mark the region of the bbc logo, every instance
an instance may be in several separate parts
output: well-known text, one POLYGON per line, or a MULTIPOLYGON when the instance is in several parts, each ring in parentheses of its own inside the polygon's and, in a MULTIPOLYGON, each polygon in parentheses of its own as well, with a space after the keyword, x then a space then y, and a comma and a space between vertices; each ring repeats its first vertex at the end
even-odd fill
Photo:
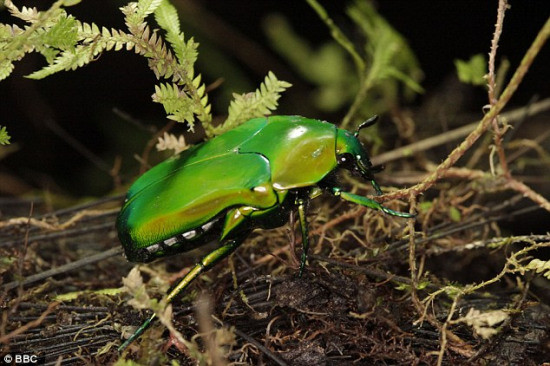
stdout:
POLYGON ((41 365, 45 363, 45 356, 39 356, 32 354, 10 354, 8 353, 1 357, 0 358, 2 365, 15 365, 19 366, 34 365, 41 365))

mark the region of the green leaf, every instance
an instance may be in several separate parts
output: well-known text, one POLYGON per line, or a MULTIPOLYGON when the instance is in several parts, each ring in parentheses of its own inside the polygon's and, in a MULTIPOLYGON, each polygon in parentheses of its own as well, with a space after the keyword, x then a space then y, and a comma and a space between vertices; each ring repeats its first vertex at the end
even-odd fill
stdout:
POLYGON ((458 59, 454 60, 455 66, 457 70, 457 74, 460 81, 467 84, 478 85, 486 85, 485 75, 487 74, 487 63, 483 54, 478 54, 473 56, 469 60, 465 61, 458 59))
POLYGON ((433 206, 433 202, 429 201, 422 201, 418 206, 420 212, 428 212, 433 206))
POLYGON ((417 290, 423 290, 425 289, 431 284, 430 281, 426 280, 423 280, 417 284, 417 290))
POLYGON ((449 215, 452 221, 456 222, 460 222, 461 220, 461 213, 456 207, 452 206, 449 209, 449 215))

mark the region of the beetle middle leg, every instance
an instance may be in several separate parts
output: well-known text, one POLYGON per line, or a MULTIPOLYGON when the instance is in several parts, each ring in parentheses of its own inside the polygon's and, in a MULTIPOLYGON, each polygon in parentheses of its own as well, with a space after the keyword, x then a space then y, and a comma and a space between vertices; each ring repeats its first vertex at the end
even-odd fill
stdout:
MULTIPOLYGON (((190 284, 194 280, 200 275, 208 270, 235 251, 242 243, 247 235, 239 235, 237 238, 226 240, 223 245, 204 256, 178 283, 168 294, 166 298, 167 303, 171 303, 173 299, 186 289, 190 284)), ((154 312, 118 349, 120 353, 130 344, 148 329, 150 325, 157 317, 154 312)))
POLYGON ((379 210, 391 215, 406 218, 413 218, 417 215, 414 214, 395 211, 386 207, 382 205, 376 201, 363 196, 347 192, 342 191, 341 188, 334 187, 330 190, 335 196, 340 197, 345 200, 351 202, 367 207, 374 209, 379 210))

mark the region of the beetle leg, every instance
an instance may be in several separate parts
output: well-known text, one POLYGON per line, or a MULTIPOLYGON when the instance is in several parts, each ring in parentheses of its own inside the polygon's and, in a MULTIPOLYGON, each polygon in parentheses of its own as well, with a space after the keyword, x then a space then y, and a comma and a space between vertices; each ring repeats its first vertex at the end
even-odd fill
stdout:
POLYGON ((299 197, 296 201, 298 207, 298 211, 300 224, 300 228, 302 236, 302 245, 303 249, 301 257, 299 272, 299 277, 301 277, 307 260, 307 256, 309 247, 309 240, 308 225, 306 215, 306 201, 299 197))
POLYGON ((375 190, 377 195, 382 195, 383 193, 378 183, 373 179, 372 178, 371 183, 372 186, 375 190))
POLYGON ((347 201, 355 203, 363 206, 382 211, 393 216, 408 218, 412 218, 416 216, 415 214, 400 212, 392 210, 382 205, 378 202, 373 200, 366 197, 343 191, 337 187, 332 187, 332 193, 336 196, 340 197, 347 201))
MULTIPOLYGON (((189 286, 191 282, 197 278, 200 275, 208 270, 235 251, 242 243, 246 235, 241 235, 234 239, 228 240, 225 244, 209 253, 186 274, 179 282, 168 294, 166 298, 167 303, 169 303, 189 286)), ((117 350, 121 352, 144 332, 157 317, 154 312, 117 350)))

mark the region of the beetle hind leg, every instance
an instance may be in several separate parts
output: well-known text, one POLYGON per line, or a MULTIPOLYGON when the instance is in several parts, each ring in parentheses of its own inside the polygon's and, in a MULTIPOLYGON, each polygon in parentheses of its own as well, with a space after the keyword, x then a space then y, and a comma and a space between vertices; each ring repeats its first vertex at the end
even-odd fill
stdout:
MULTIPOLYGON (((208 270, 235 251, 242 243, 247 235, 239 235, 237 238, 226 240, 223 245, 204 256, 178 283, 167 295, 166 298, 167 303, 171 303, 173 299, 185 290, 190 284, 194 280, 200 275, 208 270)), ((131 344, 136 339, 148 329, 150 325, 157 317, 154 312, 118 349, 120 353, 131 344)))

